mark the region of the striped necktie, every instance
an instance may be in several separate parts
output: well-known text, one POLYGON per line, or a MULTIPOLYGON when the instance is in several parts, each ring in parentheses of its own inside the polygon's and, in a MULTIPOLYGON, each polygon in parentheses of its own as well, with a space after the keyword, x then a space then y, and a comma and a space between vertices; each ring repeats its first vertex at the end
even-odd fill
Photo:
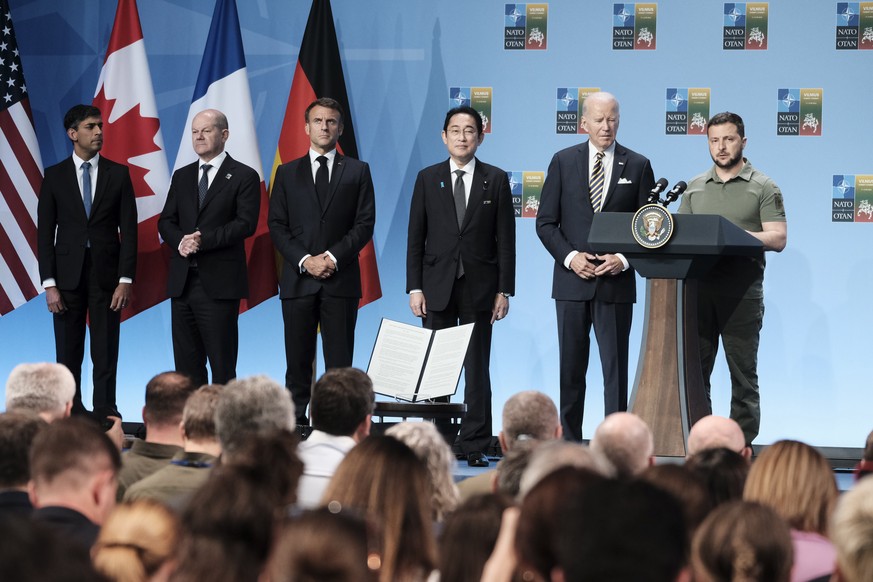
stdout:
POLYGON ((590 199, 594 212, 600 212, 602 208, 603 198, 604 176, 603 165, 602 160, 604 156, 603 152, 596 153, 596 160, 593 167, 589 183, 590 199))

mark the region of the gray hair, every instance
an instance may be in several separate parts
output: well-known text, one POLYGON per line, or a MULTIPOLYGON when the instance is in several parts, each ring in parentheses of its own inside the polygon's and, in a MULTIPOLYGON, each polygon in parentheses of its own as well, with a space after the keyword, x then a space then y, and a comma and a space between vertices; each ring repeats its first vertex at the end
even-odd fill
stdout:
POLYGON ((597 429, 590 443, 591 450, 601 458, 605 463, 609 476, 614 477, 625 478, 637 475, 649 466, 654 448, 652 432, 646 423, 637 415, 625 412, 617 412, 607 416, 597 429))
POLYGON ((388 429, 385 434, 400 441, 410 448, 422 462, 426 464, 430 477, 433 494, 432 506, 435 520, 442 521, 446 515, 457 507, 459 500, 459 491, 454 481, 453 474, 455 459, 449 446, 434 424, 429 422, 401 422, 388 429))
POLYGON ((560 423, 557 409, 552 399, 542 392, 531 390, 517 393, 509 398, 506 402, 503 409, 503 432, 508 448, 512 448, 516 441, 529 439, 544 440, 554 439, 560 423))
POLYGON ((73 400, 76 392, 76 382, 70 370, 62 364, 44 362, 40 363, 23 363, 15 367, 10 374, 6 384, 6 410, 19 412, 23 411, 50 416, 52 420, 61 418, 64 414, 67 404, 73 400))
POLYGON ((234 451, 249 433, 263 434, 278 430, 295 430, 295 409, 289 393, 285 387, 264 375, 257 375, 245 378, 232 380, 226 384, 218 405, 215 416, 216 432, 223 451, 234 451))
POLYGON ((587 469, 599 474, 604 475, 603 463, 593 451, 581 444, 564 441, 554 441, 541 444, 534 452, 527 468, 522 475, 520 484, 519 499, 523 498, 530 490, 546 476, 560 468, 568 466, 587 469))

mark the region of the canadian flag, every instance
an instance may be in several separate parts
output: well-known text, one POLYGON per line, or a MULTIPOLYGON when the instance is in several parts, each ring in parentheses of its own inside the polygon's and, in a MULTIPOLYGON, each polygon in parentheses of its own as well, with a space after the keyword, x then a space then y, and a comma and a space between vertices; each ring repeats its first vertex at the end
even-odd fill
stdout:
POLYGON ((122 311, 122 321, 159 303, 166 299, 167 267, 170 251, 158 236, 157 221, 165 202, 169 183, 169 173, 137 6, 135 0, 119 0, 114 25, 92 104, 101 110, 104 123, 104 144, 101 154, 114 161, 128 165, 136 197, 139 224, 137 270, 131 303, 122 311))

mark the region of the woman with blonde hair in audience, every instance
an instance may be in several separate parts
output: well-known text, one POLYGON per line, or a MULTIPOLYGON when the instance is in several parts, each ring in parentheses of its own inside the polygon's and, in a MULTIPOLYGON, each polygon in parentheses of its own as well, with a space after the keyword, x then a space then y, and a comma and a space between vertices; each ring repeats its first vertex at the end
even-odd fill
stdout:
POLYGON ((179 538, 179 521, 175 514, 161 503, 148 499, 143 499, 131 503, 121 504, 116 507, 103 525, 92 551, 92 560, 97 570, 113 582, 155 582, 167 580, 174 566, 172 557, 179 538))
POLYGON ((432 504, 434 521, 441 522, 457 507, 459 500, 459 492, 453 477, 453 471, 455 464, 455 458, 449 446, 434 424, 430 422, 401 422, 388 429, 385 434, 399 440, 411 448, 421 461, 425 463, 430 474, 430 480, 433 490, 432 504))
POLYGON ((828 524, 838 496, 838 492, 832 470, 826 458, 812 447, 798 441, 781 440, 766 448, 753 464, 747 479, 743 496, 745 500, 756 501, 767 505, 775 510, 790 525, 795 559, 791 580, 797 582, 825 579, 832 573, 836 557, 836 551, 827 537, 828 524))
POLYGON ((774 510, 763 504, 745 501, 731 501, 721 505, 711 512, 696 531, 692 542, 691 559, 692 574, 694 582, 788 582, 791 575, 793 549, 788 525, 774 510))
POLYGON ((431 502, 432 491, 426 466, 408 446, 394 438, 385 436, 370 436, 350 450, 338 467, 322 498, 322 504, 332 511, 360 511, 380 533, 381 563, 379 582, 420 582, 428 579, 436 565, 436 544, 433 532, 431 502))

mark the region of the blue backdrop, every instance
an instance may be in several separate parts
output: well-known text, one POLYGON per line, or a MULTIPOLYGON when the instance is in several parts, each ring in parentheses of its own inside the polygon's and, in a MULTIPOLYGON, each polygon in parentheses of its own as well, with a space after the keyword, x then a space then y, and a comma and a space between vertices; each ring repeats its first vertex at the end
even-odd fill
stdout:
MULTIPOLYGON (((790 437, 825 446, 860 446, 870 428, 870 314, 865 296, 873 286, 873 262, 869 252, 872 224, 832 221, 833 176, 872 174, 873 133, 871 51, 836 50, 838 11, 847 2, 778 0, 769 2, 767 50, 723 50, 726 3, 709 0, 668 0, 658 3, 654 50, 612 50, 615 2, 562 0, 549 3, 545 50, 504 50, 505 3, 491 0, 429 2, 334 0, 333 8, 361 157, 371 164, 377 198, 376 246, 384 297, 359 312, 355 364, 365 369, 381 317, 413 322, 405 292, 404 264, 408 206, 417 170, 447 157, 439 135, 451 87, 491 87, 491 131, 479 151, 481 159, 510 171, 545 171, 554 151, 580 141, 585 136, 556 134, 556 90, 561 87, 598 87, 615 93, 622 103, 619 141, 651 158, 657 177, 687 180, 711 165, 704 137, 665 133, 666 96, 670 88, 710 88, 710 113, 731 109, 745 117, 748 138, 747 157, 782 186, 789 220, 788 247, 783 253, 769 256, 765 283, 766 307, 759 366, 763 414, 759 443, 790 437), (822 88, 823 103, 818 136, 777 136, 778 90, 784 88, 822 88)), ((70 149, 60 118, 71 104, 92 99, 114 20, 116 0, 10 0, 44 166, 68 156, 70 149)), ((554 307, 550 295, 552 260, 537 239, 532 218, 518 218, 518 285, 508 318, 495 326, 492 362, 496 430, 504 400, 521 389, 540 389, 557 398, 557 345, 554 307)), ((212 0, 139 0, 139 10, 169 162, 175 160, 214 7, 212 0)), ((271 165, 310 4, 308 0, 238 0, 261 157, 271 165)), ((119 383, 120 407, 127 420, 139 420, 145 382, 154 374, 173 367, 168 302, 123 323, 119 383)), ((51 320, 41 295, 0 320, 0 379, 21 361, 54 360, 51 320)), ((277 379, 285 377, 280 306, 275 297, 241 316, 239 375, 265 373, 277 379)), ((602 417, 601 375, 592 357, 584 430, 589 436, 602 417)), ((713 378, 714 412, 727 415, 730 387, 726 368, 720 361, 713 378)), ((645 282, 641 281, 631 346, 639 345, 645 282)), ((637 349, 632 347, 631 377, 636 367, 637 349)))

